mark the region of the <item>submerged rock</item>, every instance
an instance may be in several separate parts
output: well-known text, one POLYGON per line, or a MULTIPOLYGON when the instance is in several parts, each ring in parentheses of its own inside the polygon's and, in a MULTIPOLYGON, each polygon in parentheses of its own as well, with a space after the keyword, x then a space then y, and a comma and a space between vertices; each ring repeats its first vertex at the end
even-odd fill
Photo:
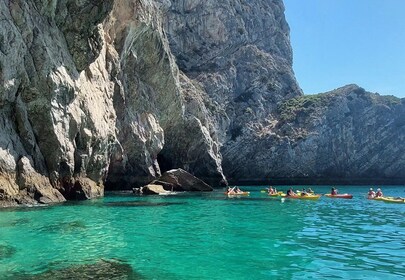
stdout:
POLYGON ((56 280, 85 279, 120 280, 130 280, 145 279, 141 274, 136 273, 130 265, 124 262, 115 260, 101 260, 95 263, 87 264, 73 265, 65 268, 49 269, 47 271, 37 274, 15 274, 8 277, 8 279, 17 280, 24 279, 28 280, 31 279, 56 280))
POLYGON ((187 204, 184 202, 156 202, 138 201, 122 201, 118 202, 111 202, 105 203, 106 206, 115 207, 154 207, 165 206, 178 205, 187 204))
POLYGON ((5 222, 1 222, 0 224, 0 228, 7 227, 16 227, 22 225, 24 225, 30 223, 31 220, 27 218, 20 218, 18 219, 17 219, 5 222))
POLYGON ((8 258, 10 258, 16 253, 17 249, 9 245, 0 244, 0 260, 8 258))
POLYGON ((47 225, 38 229, 38 231, 49 233, 62 233, 62 234, 66 233, 70 233, 76 231, 81 231, 86 229, 86 225, 83 221, 77 220, 78 221, 60 222, 55 224, 47 225))

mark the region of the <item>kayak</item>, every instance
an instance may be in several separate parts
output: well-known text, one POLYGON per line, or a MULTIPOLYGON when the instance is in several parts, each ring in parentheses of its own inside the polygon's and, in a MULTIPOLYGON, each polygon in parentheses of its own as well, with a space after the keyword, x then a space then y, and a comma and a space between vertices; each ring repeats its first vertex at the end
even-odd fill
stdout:
POLYGON ((353 195, 345 193, 346 194, 336 194, 338 195, 325 194, 326 197, 333 198, 351 199, 353 198, 353 195))
POLYGON ((228 195, 229 196, 247 196, 251 193, 249 192, 245 192, 233 193, 229 193, 225 192, 224 194, 228 195))
POLYGON ((284 196, 286 195, 282 192, 277 192, 279 193, 272 194, 268 194, 268 196, 275 197, 284 196))
POLYGON ((288 196, 284 195, 286 196, 281 196, 289 199, 293 199, 310 200, 317 200, 319 199, 321 195, 311 195, 299 196, 301 195, 297 196, 288 196))
MULTIPOLYGON (((259 191, 262 193, 268 193, 268 189, 264 190, 263 189, 259 191)), ((282 191, 278 191, 277 193, 282 193, 282 191)))
POLYGON ((381 201, 389 203, 394 203, 405 204, 405 198, 401 198, 387 197, 377 197, 372 200, 375 200, 381 201))
POLYGON ((281 192, 278 192, 270 194, 269 193, 266 195, 273 197, 285 196, 285 193, 281 192))
POLYGON ((179 192, 171 191, 166 191, 158 194, 164 196, 173 195, 177 195, 178 193, 179 192))

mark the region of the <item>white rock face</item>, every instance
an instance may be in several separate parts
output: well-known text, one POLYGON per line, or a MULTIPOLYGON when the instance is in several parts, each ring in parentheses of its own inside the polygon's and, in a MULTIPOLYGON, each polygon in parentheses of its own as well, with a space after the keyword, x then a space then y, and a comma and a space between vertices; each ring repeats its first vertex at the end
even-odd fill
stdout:
POLYGON ((65 198, 74 199, 81 193, 80 198, 91 198, 102 194, 105 182, 111 188, 129 188, 146 182, 161 175, 160 165, 181 167, 210 177, 214 183, 223 179, 218 143, 202 97, 197 93, 186 93, 193 86, 187 78, 181 79, 162 28, 162 11, 167 10, 170 5, 168 1, 139 1, 135 0, 113 1, 83 1, 57 0, 5 1, 0 2, 0 16, 3 23, 0 27, 0 59, 1 65, 0 116, 0 196, 11 204, 26 202, 19 199, 20 195, 40 201, 32 188, 26 188, 21 179, 23 174, 39 184, 53 187, 61 196, 48 196, 40 202, 61 201, 65 198), (17 163, 22 158, 29 159, 29 168, 18 168, 17 163))

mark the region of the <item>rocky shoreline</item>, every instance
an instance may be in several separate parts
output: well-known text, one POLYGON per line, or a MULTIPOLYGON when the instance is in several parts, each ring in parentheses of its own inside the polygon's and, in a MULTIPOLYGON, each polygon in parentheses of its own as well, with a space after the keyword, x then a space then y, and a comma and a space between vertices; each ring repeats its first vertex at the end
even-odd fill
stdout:
POLYGON ((102 196, 105 190, 130 189, 142 186, 160 177, 166 171, 179 167, 215 187, 228 182, 271 182, 275 177, 292 183, 303 177, 314 183, 321 182, 319 178, 340 178, 336 183, 358 178, 374 178, 380 182, 396 182, 405 184, 405 100, 368 92, 353 84, 324 94, 309 96, 303 95, 292 70, 292 50, 282 1, 196 1, 125 0, 91 1, 55 0, 15 1, 5 0, 0 3, 0 15, 4 19, 0 31, 0 205, 62 202, 66 200, 89 199, 102 196))

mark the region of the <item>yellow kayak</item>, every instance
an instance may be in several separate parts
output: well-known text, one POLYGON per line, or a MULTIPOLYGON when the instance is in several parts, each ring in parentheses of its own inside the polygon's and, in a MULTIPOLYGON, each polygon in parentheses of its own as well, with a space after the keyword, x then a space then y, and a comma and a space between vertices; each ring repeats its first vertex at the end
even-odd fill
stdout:
POLYGON ((405 198, 401 198, 387 197, 377 197, 372 200, 375 200, 381 201, 389 203, 394 203, 405 204, 405 198))
POLYGON ((280 192, 273 194, 268 194, 268 196, 274 197, 285 196, 285 194, 284 193, 280 191, 280 192))

